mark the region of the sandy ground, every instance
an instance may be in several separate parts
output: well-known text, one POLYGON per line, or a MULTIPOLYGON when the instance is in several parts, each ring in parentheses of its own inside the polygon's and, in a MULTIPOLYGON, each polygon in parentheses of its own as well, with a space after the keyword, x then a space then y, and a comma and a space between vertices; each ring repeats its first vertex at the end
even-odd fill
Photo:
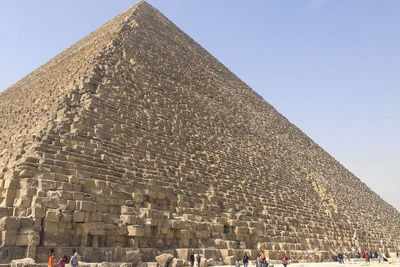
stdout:
MULTIPOLYGON (((293 263, 286 266, 288 267, 362 267, 400 267, 400 261, 392 262, 387 262, 383 263, 373 262, 367 263, 358 261, 356 262, 347 262, 343 264, 340 264, 336 262, 314 263, 293 263)), ((283 267, 283 265, 281 264, 274 264, 273 263, 274 267, 283 267)), ((212 266, 215 267, 236 267, 234 266, 224 265, 226 266, 212 266)), ((249 267, 255 267, 255 265, 249 265, 249 267)), ((240 266, 243 267, 243 265, 240 266)))

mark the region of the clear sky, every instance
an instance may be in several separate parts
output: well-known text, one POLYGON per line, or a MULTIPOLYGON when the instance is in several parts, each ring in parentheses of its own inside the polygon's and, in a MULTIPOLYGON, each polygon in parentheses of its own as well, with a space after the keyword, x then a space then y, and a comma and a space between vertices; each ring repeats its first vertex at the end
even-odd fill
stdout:
MULTIPOLYGON (((394 0, 377 1, 363 0, 336 1, 332 0, 255 0, 251 1, 227 0, 148 0, 153 5, 242 79, 291 121, 387 201, 400 211, 400 1, 394 0)), ((137 1, 75 0, 62 1, 42 0, 20 0, 16 1, 0 1, 0 92, 14 83, 137 1)))

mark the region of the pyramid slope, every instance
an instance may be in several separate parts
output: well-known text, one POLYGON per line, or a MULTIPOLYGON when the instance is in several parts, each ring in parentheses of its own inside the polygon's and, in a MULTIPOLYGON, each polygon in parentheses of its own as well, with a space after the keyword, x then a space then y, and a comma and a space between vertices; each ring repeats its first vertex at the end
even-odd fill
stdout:
POLYGON ((37 107, 35 120, 24 121, 27 125, 20 134, 21 140, 11 140, 16 146, 2 147, 19 154, 13 159, 7 154, 0 160, 7 167, 3 172, 2 201, 4 221, 18 220, 20 227, 12 231, 4 230, 5 235, 16 235, 15 241, 5 237, 0 253, 8 252, 11 258, 29 254, 41 262, 46 260, 48 247, 56 247, 60 252, 77 247, 84 260, 97 261, 125 260, 135 262, 152 260, 159 249, 175 248, 176 256, 187 259, 188 248, 201 249, 207 258, 222 259, 229 263, 245 248, 253 255, 259 249, 267 250, 270 258, 279 258, 282 251, 290 251, 292 258, 302 260, 323 260, 336 250, 364 249, 396 252, 399 239, 399 213, 335 160, 207 52, 147 3, 141 2, 111 22, 48 63, 66 75, 65 81, 58 76, 47 80, 50 68, 45 65, 0 95, 0 107, 7 107, 10 113, 0 116, 7 126, 1 130, 1 140, 8 140, 12 111, 19 113, 15 107, 7 106, 19 98, 20 90, 35 90, 19 106, 37 107), (54 88, 58 88, 49 99, 56 106, 44 116, 34 96, 45 101, 54 88), (86 49, 82 42, 91 46, 93 40, 101 40, 96 49, 86 49), (29 143, 33 130, 43 132, 29 143), (87 54, 90 60, 81 60, 81 54, 87 54), (40 120, 52 125, 36 123, 40 120))

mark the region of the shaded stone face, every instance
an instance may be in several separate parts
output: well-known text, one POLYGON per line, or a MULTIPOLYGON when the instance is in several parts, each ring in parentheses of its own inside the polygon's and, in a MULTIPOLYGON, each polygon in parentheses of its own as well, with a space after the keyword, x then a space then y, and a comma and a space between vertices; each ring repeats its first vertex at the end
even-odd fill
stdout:
POLYGON ((279 259, 285 250, 293 261, 330 260, 333 251, 352 253, 358 250, 397 251, 399 238, 399 213, 324 151, 207 52, 147 3, 141 2, 129 9, 0 94, 0 226, 1 236, 0 261, 7 262, 16 258, 28 257, 47 263, 49 248, 54 247, 58 256, 78 251, 83 261, 123 261, 136 263, 156 260, 162 249, 168 252, 157 259, 165 265, 180 266, 186 264, 191 252, 202 255, 201 266, 213 263, 235 263, 245 249, 252 260, 262 249, 269 259, 279 259))

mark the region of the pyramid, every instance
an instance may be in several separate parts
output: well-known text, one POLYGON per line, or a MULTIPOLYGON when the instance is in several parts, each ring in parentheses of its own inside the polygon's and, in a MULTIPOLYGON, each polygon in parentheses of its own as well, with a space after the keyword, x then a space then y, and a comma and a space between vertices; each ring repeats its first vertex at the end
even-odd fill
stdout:
POLYGON ((400 232, 400 218, 399 213, 277 111, 261 97, 153 7, 140 1, 0 94, 0 263, 6 263, 14 259, 29 257, 39 262, 47 262, 50 248, 55 248, 58 257, 78 250, 82 260, 91 262, 118 261, 134 263, 155 261, 155 256, 167 251, 173 254, 175 267, 193 250, 202 253, 208 264, 221 262, 231 264, 246 250, 252 258, 262 249, 270 259, 278 259, 285 251, 293 261, 322 261, 339 252, 354 255, 361 250, 395 253, 399 250, 400 232))

